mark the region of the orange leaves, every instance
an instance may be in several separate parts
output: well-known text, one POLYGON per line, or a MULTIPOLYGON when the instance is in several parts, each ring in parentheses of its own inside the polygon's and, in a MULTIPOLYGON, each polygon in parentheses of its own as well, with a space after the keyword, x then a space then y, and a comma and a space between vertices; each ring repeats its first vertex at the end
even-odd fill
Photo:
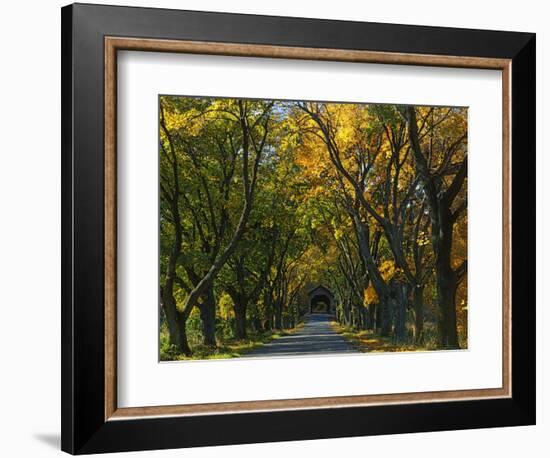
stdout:
POLYGON ((372 282, 367 289, 364 290, 364 304, 366 305, 370 305, 378 302, 378 296, 372 284, 372 282))
POLYGON ((384 280, 387 282, 397 275, 402 275, 403 271, 395 265, 394 259, 389 259, 382 262, 379 268, 381 274, 384 280))
MULTIPOLYGON (((403 275, 403 271, 395 265, 395 263, 392 259, 388 259, 383 261, 379 267, 380 274, 386 283, 390 281, 394 277, 403 275)), ((378 302, 379 300, 378 296, 372 282, 368 286, 364 291, 364 301, 365 305, 373 304, 378 302)))

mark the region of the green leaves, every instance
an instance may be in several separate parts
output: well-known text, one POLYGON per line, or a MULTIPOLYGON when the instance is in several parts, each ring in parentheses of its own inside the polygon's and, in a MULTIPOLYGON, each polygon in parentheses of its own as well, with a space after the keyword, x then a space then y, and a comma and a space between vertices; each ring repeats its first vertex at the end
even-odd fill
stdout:
MULTIPOLYGON (((218 318, 232 323, 231 310, 237 296, 249 304, 248 312, 258 328, 271 320, 275 308, 294 317, 308 308, 304 294, 307 285, 325 284, 338 294, 339 310, 361 318, 365 308, 385 299, 381 289, 375 290, 375 280, 388 289, 391 279, 427 286, 426 291, 434 290, 433 264, 435 256, 425 180, 421 179, 416 155, 419 151, 425 159, 424 175, 430 175, 439 191, 452 190, 456 200, 451 209, 456 220, 452 267, 457 270, 465 259, 467 251, 466 179, 455 180, 466 154, 467 110, 460 108, 415 107, 418 146, 412 148, 404 107, 394 105, 305 102, 161 96, 159 105, 160 223, 160 287, 176 275, 172 293, 179 309, 227 248, 232 246, 244 213, 246 221, 234 247, 216 270, 213 280, 218 318)), ((467 309, 466 293, 464 287, 458 291, 463 316, 467 309)), ((193 310, 191 333, 202 318, 193 310)), ((426 301, 433 308, 431 295, 426 301)))

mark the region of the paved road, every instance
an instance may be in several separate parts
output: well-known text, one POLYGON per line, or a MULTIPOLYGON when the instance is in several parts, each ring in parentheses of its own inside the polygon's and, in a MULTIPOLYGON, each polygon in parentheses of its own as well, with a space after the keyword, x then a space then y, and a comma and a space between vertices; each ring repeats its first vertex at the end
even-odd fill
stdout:
POLYGON ((323 314, 312 314, 306 317, 304 326, 297 331, 287 336, 283 336, 268 343, 246 355, 245 357, 290 356, 303 355, 343 353, 353 353, 357 352, 346 339, 336 333, 330 325, 331 315, 323 314))

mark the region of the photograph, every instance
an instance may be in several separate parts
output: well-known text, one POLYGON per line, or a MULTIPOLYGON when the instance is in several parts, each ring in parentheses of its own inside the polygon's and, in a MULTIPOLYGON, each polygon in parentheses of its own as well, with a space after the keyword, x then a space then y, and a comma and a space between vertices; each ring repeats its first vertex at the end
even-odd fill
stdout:
POLYGON ((407 458, 550 457, 550 339, 544 331, 550 323, 550 134, 550 18, 546 2, 445 2, 396 0, 392 2, 201 0, 86 0, 85 4, 54 0, 3 3, 0 32, 3 56, 0 191, 2 198, 0 318, 2 435, 0 458, 56 458, 81 455, 120 458, 324 458, 370 456, 407 458))
POLYGON ((468 107, 235 98, 160 94, 158 98, 159 186, 159 361, 176 361, 238 358, 261 358, 393 352, 468 350, 468 296, 467 273, 468 249, 468 107))

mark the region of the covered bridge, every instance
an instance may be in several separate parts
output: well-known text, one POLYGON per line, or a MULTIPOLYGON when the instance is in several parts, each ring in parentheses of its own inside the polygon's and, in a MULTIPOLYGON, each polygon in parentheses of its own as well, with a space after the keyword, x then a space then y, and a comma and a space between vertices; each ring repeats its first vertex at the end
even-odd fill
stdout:
POLYGON ((307 291, 308 298, 309 304, 309 309, 310 313, 334 313, 336 307, 334 295, 329 289, 322 285, 319 285, 307 291))

